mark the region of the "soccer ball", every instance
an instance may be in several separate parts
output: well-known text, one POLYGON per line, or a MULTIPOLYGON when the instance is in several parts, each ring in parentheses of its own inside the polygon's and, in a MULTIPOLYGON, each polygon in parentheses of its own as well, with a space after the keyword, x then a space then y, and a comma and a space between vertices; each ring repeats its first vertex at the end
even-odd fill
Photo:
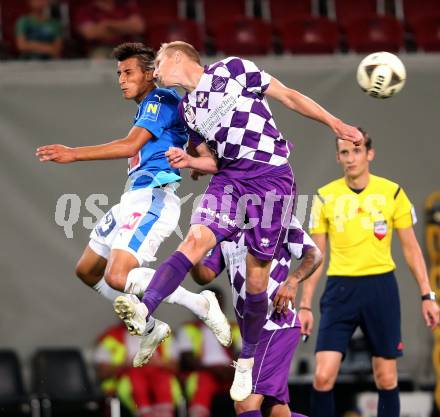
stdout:
POLYGON ((367 94, 375 98, 388 98, 399 92, 404 86, 406 78, 406 70, 401 60, 396 55, 386 52, 376 52, 365 57, 360 63, 357 70, 357 81, 362 90, 367 94))

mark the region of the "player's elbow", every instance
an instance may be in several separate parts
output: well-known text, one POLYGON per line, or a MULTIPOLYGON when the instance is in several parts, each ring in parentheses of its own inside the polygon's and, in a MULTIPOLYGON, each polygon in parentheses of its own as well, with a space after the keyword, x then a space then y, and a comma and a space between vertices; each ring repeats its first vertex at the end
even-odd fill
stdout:
POLYGON ((294 92, 294 90, 288 89, 286 89, 281 97, 281 103, 290 110, 297 111, 297 98, 294 92))
POLYGON ((129 143, 125 145, 124 150, 124 155, 122 156, 130 158, 133 157, 137 155, 140 149, 140 147, 134 144, 129 143))
POLYGON ((309 265, 310 265, 310 275, 320 266, 323 261, 323 256, 321 250, 317 247, 309 247, 305 253, 304 258, 303 258, 305 262, 309 265))
POLYGON ((313 260, 313 268, 314 270, 320 266, 323 261, 323 257, 322 253, 320 249, 316 247, 310 249, 312 258, 313 260))

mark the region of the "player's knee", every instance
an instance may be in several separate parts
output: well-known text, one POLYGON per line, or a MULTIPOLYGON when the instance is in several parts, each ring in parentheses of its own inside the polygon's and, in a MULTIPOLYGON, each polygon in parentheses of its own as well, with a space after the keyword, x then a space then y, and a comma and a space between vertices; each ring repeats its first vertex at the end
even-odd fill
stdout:
POLYGON ((198 249, 201 243, 201 239, 195 235, 196 234, 190 232, 186 237, 184 241, 183 241, 181 245, 190 250, 194 250, 198 249))
POLYGON ((247 291, 256 294, 266 291, 267 287, 267 280, 259 274, 250 274, 246 276, 246 287, 247 291))
POLYGON ((380 371, 376 371, 375 378, 376 385, 378 389, 383 390, 390 390, 394 389, 397 385, 397 375, 394 374, 394 372, 385 371, 379 370, 380 371))
POLYGON ((178 250, 186 254, 191 254, 195 258, 202 258, 208 250, 210 246, 206 247, 206 242, 199 236, 194 233, 190 232, 182 243, 179 245, 178 250))
POLYGON ((254 410, 259 408, 254 408, 253 405, 248 402, 249 401, 243 400, 245 401, 235 402, 234 405, 237 416, 238 415, 254 410))
POLYGON ((95 276, 89 268, 84 264, 80 261, 76 265, 75 269, 75 273, 78 278, 83 282, 88 285, 93 285, 103 276, 99 277, 95 276))
POLYGON ((315 372, 314 381, 314 387, 319 391, 327 391, 333 389, 336 378, 336 374, 335 376, 331 371, 324 369, 320 369, 322 370, 318 370, 315 372))
POLYGON ((118 272, 110 270, 106 272, 104 277, 107 284, 114 289, 121 291, 124 291, 127 275, 120 272, 118 272))
POLYGON ((194 282, 201 286, 210 284, 212 281, 212 280, 205 276, 199 275, 192 275, 194 282))
POLYGON ((258 395, 250 395, 250 396, 245 399, 245 400, 237 402, 234 403, 235 410, 237 415, 247 412, 255 410, 259 410, 261 407, 262 402, 263 398, 258 395))
POLYGON ((249 411, 245 405, 244 406, 244 402, 235 402, 234 406, 235 408, 236 414, 239 415, 248 411, 249 411))
POLYGON ((75 273, 77 277, 83 281, 87 278, 88 274, 88 272, 81 262, 78 262, 75 268, 75 273))

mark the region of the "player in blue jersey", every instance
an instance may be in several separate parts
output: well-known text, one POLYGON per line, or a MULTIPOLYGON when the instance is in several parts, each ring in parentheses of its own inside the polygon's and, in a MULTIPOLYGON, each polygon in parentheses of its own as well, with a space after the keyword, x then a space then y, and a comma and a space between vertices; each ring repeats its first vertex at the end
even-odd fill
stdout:
MULTIPOLYGON (((115 308, 119 315, 123 315, 116 300, 123 292, 142 297, 152 271, 145 266, 156 259, 155 255, 160 245, 176 228, 180 214, 180 201, 175 192, 177 182, 181 180, 178 169, 171 168, 164 153, 170 148, 183 148, 187 141, 187 132, 176 110, 181 97, 173 90, 159 88, 155 85, 153 75, 154 70, 155 52, 141 43, 125 43, 115 48, 113 55, 118 62, 119 84, 125 99, 133 100, 139 105, 132 127, 126 136, 105 144, 72 148, 58 144, 48 145, 38 148, 36 154, 42 162, 69 163, 79 161, 128 158, 129 165, 128 174, 130 183, 129 189, 122 196, 119 204, 111 208, 92 231, 89 243, 77 264, 76 273, 81 280, 102 295, 115 303, 115 308)), ((230 329, 213 293, 192 294, 180 287, 180 297, 191 300, 192 310, 210 327, 214 326, 217 337, 223 340, 230 340, 230 329)), ((146 350, 153 352, 155 348, 170 332, 169 325, 152 318, 144 332, 150 336, 146 350)))

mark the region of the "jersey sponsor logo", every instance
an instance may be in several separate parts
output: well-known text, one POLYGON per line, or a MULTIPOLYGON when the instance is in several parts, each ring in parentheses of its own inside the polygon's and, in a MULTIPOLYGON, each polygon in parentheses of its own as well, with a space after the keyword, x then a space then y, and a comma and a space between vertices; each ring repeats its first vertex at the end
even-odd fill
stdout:
POLYGON ((381 240, 386 236, 388 228, 387 225, 387 221, 383 220, 379 221, 375 221, 374 224, 374 234, 377 239, 381 240))
POLYGON ((157 97, 159 102, 160 102, 163 97, 166 97, 164 96, 160 96, 162 95, 155 94, 154 97, 157 97))
POLYGON ((197 127, 199 132, 203 137, 208 138, 211 131, 219 125, 222 118, 230 112, 236 107, 238 102, 238 98, 231 94, 224 97, 220 102, 217 107, 213 108, 209 113, 205 120, 199 122, 197 127))
POLYGON ((264 247, 268 247, 270 243, 270 242, 269 238, 261 238, 260 242, 260 246, 264 247))
POLYGON ((130 216, 128 220, 125 224, 121 226, 121 229, 133 230, 137 225, 137 224, 142 216, 142 214, 138 212, 133 212, 130 216))
POLYGON ((148 101, 146 104, 145 109, 140 119, 148 120, 153 121, 157 121, 161 106, 161 103, 160 103, 153 101, 148 101))

